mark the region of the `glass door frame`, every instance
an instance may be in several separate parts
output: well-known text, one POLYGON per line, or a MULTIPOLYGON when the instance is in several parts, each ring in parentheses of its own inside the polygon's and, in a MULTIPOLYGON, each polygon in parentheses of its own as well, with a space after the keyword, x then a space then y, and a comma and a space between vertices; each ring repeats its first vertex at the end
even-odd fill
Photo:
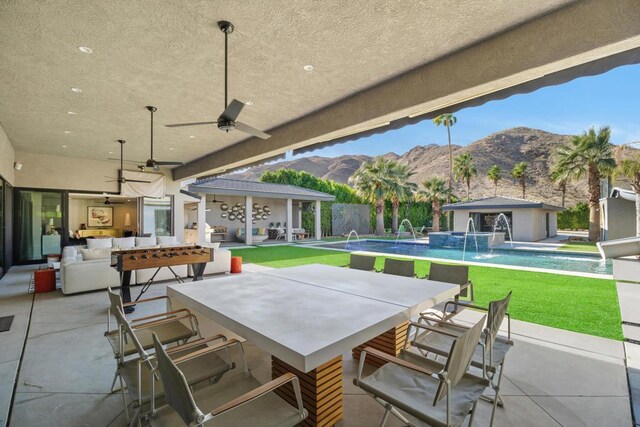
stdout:
MULTIPOLYGON (((143 196, 138 198, 137 206, 138 236, 144 235, 145 224, 144 223, 144 209, 145 205, 144 202, 145 198, 154 199, 152 198, 143 196)), ((174 195, 167 194, 163 198, 170 198, 171 228, 170 235, 175 235, 175 199, 174 195)), ((155 238, 155 231, 153 235, 155 238)))

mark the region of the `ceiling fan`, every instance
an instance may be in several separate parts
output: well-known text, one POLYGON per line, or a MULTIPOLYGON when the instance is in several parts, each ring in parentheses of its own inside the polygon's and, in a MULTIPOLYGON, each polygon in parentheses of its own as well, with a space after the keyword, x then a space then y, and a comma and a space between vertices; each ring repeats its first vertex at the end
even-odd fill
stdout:
POLYGON ((224 203, 224 201, 218 200, 216 198, 215 193, 214 196, 213 200, 207 201, 207 203, 224 203))
POLYGON ((228 132, 236 129, 262 139, 268 139, 271 135, 236 120, 245 105, 245 104, 235 99, 228 103, 228 35, 232 33, 234 29, 234 25, 227 21, 219 21, 218 26, 225 36, 225 109, 216 121, 200 122, 173 124, 165 125, 168 127, 179 127, 217 124, 218 129, 228 132))
MULTIPOLYGON (((124 168, 123 164, 124 162, 124 151, 123 153, 124 148, 125 140, 117 140, 118 143, 120 143, 120 167, 119 178, 110 180, 105 182, 117 182, 121 184, 124 184, 128 182, 146 183, 150 183, 150 181, 130 179, 126 179, 123 174, 124 168)), ((106 178, 111 178, 110 176, 106 178)))
POLYGON ((153 120, 154 114, 157 110, 157 108, 153 106, 146 106, 145 108, 150 111, 151 117, 150 140, 150 158, 144 162, 145 166, 153 169, 158 170, 160 166, 177 166, 185 164, 180 162, 160 161, 155 160, 153 153, 153 120))
POLYGON ((106 205, 121 204, 125 204, 125 202, 113 202, 109 200, 111 198, 107 196, 105 196, 105 201, 102 203, 106 205))

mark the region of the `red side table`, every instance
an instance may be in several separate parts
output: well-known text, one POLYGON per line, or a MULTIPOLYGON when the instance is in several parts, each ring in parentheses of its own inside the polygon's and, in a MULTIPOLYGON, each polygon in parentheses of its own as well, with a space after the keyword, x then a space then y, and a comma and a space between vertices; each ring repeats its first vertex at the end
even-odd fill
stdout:
POLYGON ((231 259, 231 267, 230 272, 233 273, 241 273, 242 271, 242 257, 238 256, 232 256, 231 259))
POLYGON ((51 292, 56 290, 56 282, 55 269, 51 268, 47 268, 34 271, 34 285, 35 293, 51 292))

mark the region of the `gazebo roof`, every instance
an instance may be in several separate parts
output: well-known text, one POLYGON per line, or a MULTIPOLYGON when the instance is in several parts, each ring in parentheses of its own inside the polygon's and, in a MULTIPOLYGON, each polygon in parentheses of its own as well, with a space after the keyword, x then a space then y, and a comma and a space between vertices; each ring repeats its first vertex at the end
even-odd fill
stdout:
POLYGON ((462 210, 479 209, 517 209, 538 208, 548 210, 562 211, 564 208, 557 206, 548 204, 541 202, 523 199, 498 196, 496 197, 492 197, 456 203, 443 206, 443 210, 448 211, 462 210))
POLYGON ((198 181, 193 184, 189 185, 189 191, 195 193, 202 193, 220 195, 231 195, 264 197, 286 199, 290 198, 298 200, 321 201, 334 201, 335 197, 333 195, 292 185, 278 184, 226 178, 210 178, 206 180, 198 181))

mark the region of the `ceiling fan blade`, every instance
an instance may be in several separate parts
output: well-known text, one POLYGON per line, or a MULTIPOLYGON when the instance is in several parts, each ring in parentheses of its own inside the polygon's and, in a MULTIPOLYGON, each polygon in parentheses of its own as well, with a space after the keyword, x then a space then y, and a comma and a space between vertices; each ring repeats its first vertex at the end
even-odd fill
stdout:
POLYGON ((106 182, 117 182, 120 180, 114 179, 105 181, 106 182))
POLYGON ((164 165, 168 166, 173 165, 180 166, 185 164, 182 162, 161 161, 155 161, 155 164, 158 165, 164 165))
POLYGON ((235 99, 233 99, 221 115, 221 117, 228 120, 235 121, 244 107, 245 104, 235 99))
POLYGON ((236 121, 235 126, 236 129, 241 131, 263 139, 268 139, 272 135, 270 135, 266 133, 241 122, 236 121))
POLYGON ((125 204, 125 202, 115 202, 111 201, 111 202, 108 203, 110 204, 125 204))
POLYGON ((129 179, 125 179, 124 182, 128 182, 145 183, 151 183, 150 181, 140 180, 129 179))
POLYGON ((170 124, 164 126, 166 127, 172 128, 175 127, 185 127, 190 126, 207 125, 216 124, 217 122, 218 121, 215 121, 211 122, 196 122, 190 123, 170 124))

